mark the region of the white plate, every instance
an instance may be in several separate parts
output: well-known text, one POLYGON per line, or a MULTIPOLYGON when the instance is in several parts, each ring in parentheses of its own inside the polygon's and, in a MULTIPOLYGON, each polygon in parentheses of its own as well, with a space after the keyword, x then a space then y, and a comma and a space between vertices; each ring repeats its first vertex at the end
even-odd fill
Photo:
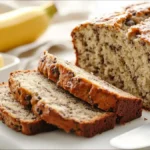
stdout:
POLYGON ((0 68, 0 82, 7 82, 8 80, 8 79, 10 72, 17 70, 20 62, 19 58, 16 57, 11 55, 0 53, 2 56, 4 60, 4 67, 0 68))
MULTIPOLYGON (((68 134, 64 132, 59 130, 51 132, 43 133, 38 134, 33 136, 27 136, 17 132, 9 128, 2 123, 0 121, 0 149, 51 149, 115 149, 110 145, 109 141, 113 138, 130 130, 140 126, 149 122, 150 122, 150 112, 144 111, 143 110, 143 114, 141 118, 135 120, 125 124, 126 125, 118 125, 113 129, 102 133, 92 138, 89 138, 79 137, 73 134, 68 134), (147 120, 143 119, 145 118, 149 119, 147 120)), ((52 53, 62 58, 67 58, 67 59, 71 58, 71 56, 74 56, 74 52, 72 51, 69 52, 68 50, 62 52, 62 53, 54 51, 51 50, 52 53)), ((9 74, 5 73, 4 72, 3 76, 7 76, 9 74)))
POLYGON ((109 143, 110 139, 114 137, 123 133, 147 123, 150 122, 150 112, 143 111, 143 115, 142 117, 124 125, 117 125, 114 129, 107 131, 92 138, 89 138, 79 137, 73 134, 68 134, 64 132, 59 130, 51 132, 43 133, 32 136, 27 136, 12 130, 6 126, 2 123, 0 123, 0 148, 3 149, 53 149, 115 149, 109 143), (149 119, 147 120, 143 119, 145 118, 149 119))

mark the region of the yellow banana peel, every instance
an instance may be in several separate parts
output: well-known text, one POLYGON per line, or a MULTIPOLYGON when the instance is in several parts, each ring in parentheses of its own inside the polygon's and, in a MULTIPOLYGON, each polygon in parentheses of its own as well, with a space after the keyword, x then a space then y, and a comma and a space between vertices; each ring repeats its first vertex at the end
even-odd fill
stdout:
POLYGON ((57 11, 57 10, 54 3, 50 3, 50 4, 44 6, 38 7, 31 7, 23 8, 9 12, 0 15, 0 52, 5 52, 10 50, 18 46, 30 43, 36 40, 47 28, 53 16, 57 11))

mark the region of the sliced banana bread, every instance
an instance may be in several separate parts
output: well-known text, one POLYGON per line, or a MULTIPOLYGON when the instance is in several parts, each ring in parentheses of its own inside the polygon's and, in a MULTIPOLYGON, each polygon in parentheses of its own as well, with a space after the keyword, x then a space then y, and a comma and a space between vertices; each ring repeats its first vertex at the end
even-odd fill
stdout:
POLYGON ((38 70, 47 77, 58 84, 60 86, 71 93, 75 96, 87 102, 92 105, 97 106, 102 110, 115 112, 117 115, 117 121, 118 123, 122 123, 130 121, 141 116, 142 108, 142 103, 141 99, 138 98, 119 89, 98 78, 91 74, 68 62, 59 59, 45 51, 44 54, 39 62, 38 70))
POLYGON ((51 81, 50 81, 38 72, 34 71, 19 71, 11 74, 9 81, 10 88, 17 100, 24 104, 30 104, 32 105, 32 109, 35 114, 40 116, 42 119, 51 124, 53 124, 66 131, 67 132, 75 132, 76 134, 80 136, 91 137, 106 130, 114 128, 115 124, 116 116, 114 113, 108 112, 104 112, 98 109, 93 108, 88 104, 74 97, 62 89, 57 87, 56 84, 51 81))
POLYGON ((108 16, 103 17, 80 25, 73 30, 71 35, 76 53, 76 65, 77 65, 89 72, 93 72, 95 75, 99 76, 104 80, 127 92, 131 93, 143 99, 143 105, 145 109, 150 109, 150 25, 150 3, 146 2, 128 6, 121 12, 115 13, 108 16))
POLYGON ((25 134, 30 135, 46 131, 55 130, 53 129, 57 128, 52 125, 48 124, 42 120, 38 117, 37 117, 27 108, 26 108, 20 104, 20 103, 15 100, 10 92, 8 85, 9 84, 0 84, 0 119, 9 127, 17 131, 21 132, 25 134))

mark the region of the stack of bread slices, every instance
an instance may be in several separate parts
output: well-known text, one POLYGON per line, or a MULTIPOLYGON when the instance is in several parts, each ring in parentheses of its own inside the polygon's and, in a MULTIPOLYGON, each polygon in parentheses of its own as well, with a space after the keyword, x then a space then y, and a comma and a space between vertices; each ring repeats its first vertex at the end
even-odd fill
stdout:
POLYGON ((142 100, 115 87, 95 76, 66 61, 61 60, 52 55, 45 51, 40 60, 39 61, 38 70, 30 70, 16 71, 11 73, 8 83, 2 83, 0 86, 0 117, 3 122, 8 126, 13 129, 29 135, 34 134, 45 131, 51 131, 58 128, 62 129, 67 132, 72 132, 80 136, 91 137, 95 135, 103 132, 110 129, 114 128, 116 123, 122 124, 128 122, 141 116, 142 110, 142 100))

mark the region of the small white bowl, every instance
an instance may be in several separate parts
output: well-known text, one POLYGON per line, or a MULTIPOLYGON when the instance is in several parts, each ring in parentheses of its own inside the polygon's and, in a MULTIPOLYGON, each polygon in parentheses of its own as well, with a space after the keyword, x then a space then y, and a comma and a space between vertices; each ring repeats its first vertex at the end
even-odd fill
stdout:
POLYGON ((7 82, 10 74, 11 72, 17 70, 19 66, 20 60, 20 59, 14 56, 6 54, 0 53, 1 54, 3 59, 4 59, 4 65, 1 69, 0 67, 0 82, 7 82))

